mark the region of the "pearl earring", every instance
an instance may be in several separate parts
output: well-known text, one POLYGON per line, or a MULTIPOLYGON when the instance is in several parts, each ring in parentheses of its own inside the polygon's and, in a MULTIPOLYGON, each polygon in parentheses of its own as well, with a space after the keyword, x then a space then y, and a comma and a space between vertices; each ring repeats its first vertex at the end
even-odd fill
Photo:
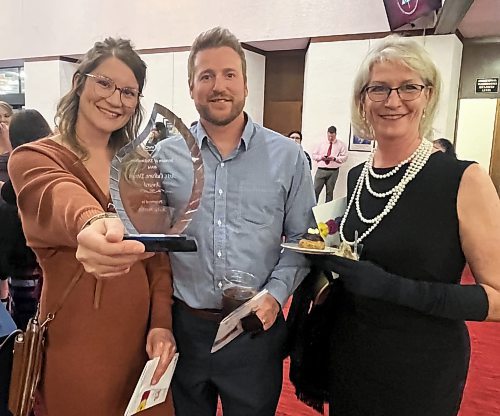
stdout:
POLYGON ((365 125, 368 129, 368 131, 364 131, 363 133, 371 137, 374 137, 373 127, 372 126, 368 121, 366 115, 366 114, 364 107, 361 111, 361 116, 365 125))

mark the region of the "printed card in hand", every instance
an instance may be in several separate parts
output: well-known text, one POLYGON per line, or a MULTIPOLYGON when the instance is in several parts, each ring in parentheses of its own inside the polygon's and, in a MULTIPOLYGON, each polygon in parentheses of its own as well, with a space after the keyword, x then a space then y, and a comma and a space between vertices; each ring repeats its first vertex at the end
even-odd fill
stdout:
POLYGON ((241 319, 249 315, 261 306, 264 300, 264 295, 268 293, 267 289, 264 289, 236 309, 223 319, 220 323, 216 337, 211 350, 212 354, 226 345, 233 340, 243 332, 243 328, 241 323, 241 319))
POLYGON ((160 357, 156 357, 148 361, 145 366, 126 410, 124 416, 130 416, 156 405, 163 403, 166 399, 170 385, 178 359, 179 354, 177 352, 172 359, 166 371, 159 381, 156 385, 151 385, 152 377, 159 361, 160 357))
POLYGON ((337 247, 340 243, 340 235, 339 231, 340 223, 346 209, 347 197, 342 197, 323 204, 318 205, 312 208, 315 219, 322 237, 325 240, 325 244, 330 247, 337 247))

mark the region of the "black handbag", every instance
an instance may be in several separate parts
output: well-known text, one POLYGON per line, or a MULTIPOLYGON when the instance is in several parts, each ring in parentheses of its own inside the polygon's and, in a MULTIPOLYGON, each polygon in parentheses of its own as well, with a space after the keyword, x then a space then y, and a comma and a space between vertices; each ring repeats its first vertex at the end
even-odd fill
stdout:
POLYGON ((288 333, 287 348, 290 358, 290 367, 289 378, 295 388, 297 398, 320 413, 324 411, 324 404, 328 402, 329 394, 329 374, 330 336, 339 284, 338 279, 334 280, 329 276, 318 270, 312 269, 308 275, 294 293, 287 320, 288 333))

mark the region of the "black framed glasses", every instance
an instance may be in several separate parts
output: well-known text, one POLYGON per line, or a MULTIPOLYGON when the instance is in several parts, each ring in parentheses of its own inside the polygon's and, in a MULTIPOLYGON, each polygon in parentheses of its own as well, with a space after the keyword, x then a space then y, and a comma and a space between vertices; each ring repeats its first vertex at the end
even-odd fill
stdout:
POLYGON ((384 101, 388 99, 392 91, 396 91, 400 99, 404 101, 411 101, 416 99, 420 96, 422 92, 427 86, 419 84, 404 84, 400 86, 395 88, 391 88, 387 86, 381 85, 374 85, 365 87, 363 91, 366 93, 369 99, 375 102, 380 102, 384 101))
POLYGON ((84 75, 90 78, 94 81, 94 90, 97 95, 103 98, 108 98, 112 96, 117 89, 120 93, 120 98, 122 103, 125 107, 132 108, 136 107, 138 103, 139 99, 142 95, 138 89, 127 87, 117 87, 114 81, 111 79, 101 75, 86 73, 84 75))

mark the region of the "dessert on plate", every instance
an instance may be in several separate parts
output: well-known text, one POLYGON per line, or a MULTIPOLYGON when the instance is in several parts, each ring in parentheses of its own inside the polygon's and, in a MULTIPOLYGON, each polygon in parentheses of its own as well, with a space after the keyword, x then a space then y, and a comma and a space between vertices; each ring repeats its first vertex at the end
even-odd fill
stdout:
POLYGON ((316 228, 309 228, 297 245, 301 248, 310 249, 316 249, 321 250, 325 249, 325 243, 323 239, 320 234, 320 231, 316 228))
POLYGON ((348 244, 346 242, 342 241, 339 246, 338 252, 337 255, 343 257, 348 258, 354 260, 358 260, 358 255, 353 252, 352 247, 348 244))

